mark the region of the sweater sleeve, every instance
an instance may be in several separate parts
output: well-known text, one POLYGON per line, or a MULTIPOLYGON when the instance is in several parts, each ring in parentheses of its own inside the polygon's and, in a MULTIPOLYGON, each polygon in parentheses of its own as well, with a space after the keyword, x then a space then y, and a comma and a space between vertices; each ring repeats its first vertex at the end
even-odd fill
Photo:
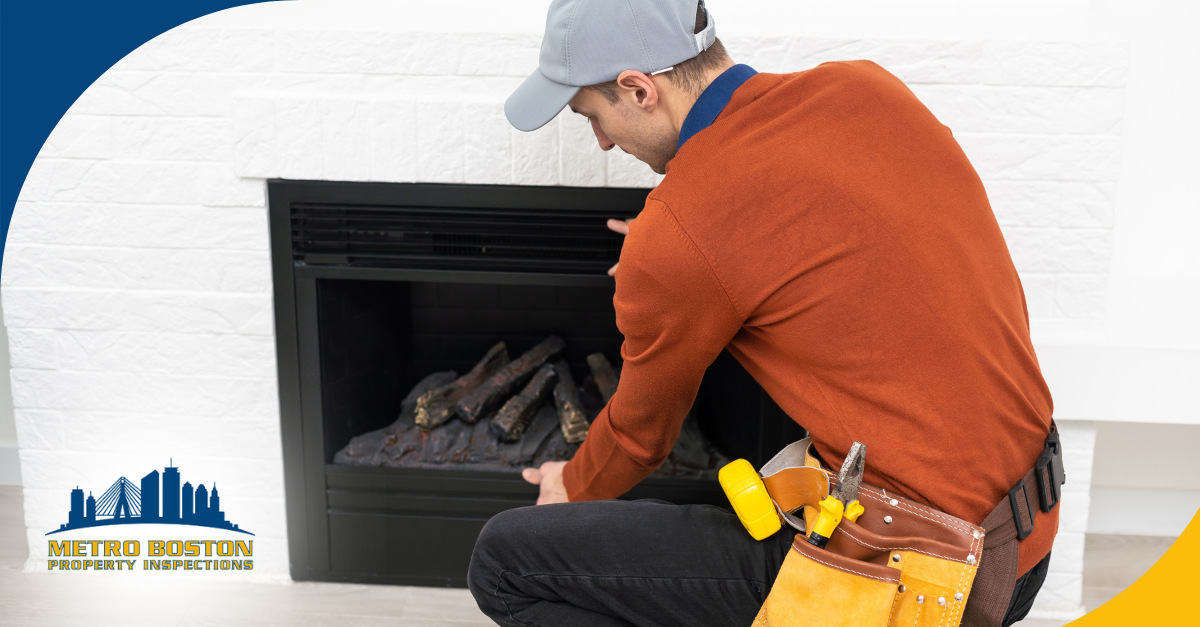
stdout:
POLYGON ((666 459, 678 437, 684 419, 692 405, 705 370, 739 330, 743 319, 708 261, 665 204, 651 199, 631 227, 623 246, 616 275, 614 303, 617 326, 625 337, 621 352, 623 363, 618 389, 591 425, 587 439, 564 469, 564 484, 571 502, 619 497, 647 476, 666 459))

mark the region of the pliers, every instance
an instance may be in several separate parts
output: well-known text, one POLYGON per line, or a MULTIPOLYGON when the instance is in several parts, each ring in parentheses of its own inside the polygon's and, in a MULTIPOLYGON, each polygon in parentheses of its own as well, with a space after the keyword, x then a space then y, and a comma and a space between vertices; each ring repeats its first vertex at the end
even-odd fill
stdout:
POLYGON ((838 480, 828 496, 820 502, 820 513, 807 538, 809 543, 819 548, 824 548, 833 532, 844 518, 854 521, 865 511, 857 499, 865 468, 866 446, 860 442, 855 441, 845 459, 838 476, 838 480))

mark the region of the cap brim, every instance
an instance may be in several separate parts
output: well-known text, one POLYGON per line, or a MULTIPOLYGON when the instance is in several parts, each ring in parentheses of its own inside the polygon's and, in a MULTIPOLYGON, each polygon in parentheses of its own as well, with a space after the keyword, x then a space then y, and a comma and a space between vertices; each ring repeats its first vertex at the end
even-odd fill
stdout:
POLYGON ((580 89, 580 87, 561 84, 546 78, 539 70, 535 70, 507 99, 504 106, 505 115, 510 123, 519 130, 526 132, 536 130, 552 120, 569 102, 580 89))

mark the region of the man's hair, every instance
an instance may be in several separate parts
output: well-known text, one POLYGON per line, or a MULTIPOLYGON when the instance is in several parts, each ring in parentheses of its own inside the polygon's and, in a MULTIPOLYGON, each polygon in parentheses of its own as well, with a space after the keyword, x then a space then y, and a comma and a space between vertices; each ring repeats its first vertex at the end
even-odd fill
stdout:
MULTIPOLYGON (((671 82, 697 97, 707 88, 706 76, 709 71, 720 67, 729 60, 728 54, 718 37, 711 46, 694 57, 674 65, 665 75, 671 82)), ((603 94, 610 104, 615 104, 619 98, 619 88, 616 80, 585 87, 603 94)), ((707 14, 701 1, 698 6, 694 33, 699 33, 707 27, 707 14)))

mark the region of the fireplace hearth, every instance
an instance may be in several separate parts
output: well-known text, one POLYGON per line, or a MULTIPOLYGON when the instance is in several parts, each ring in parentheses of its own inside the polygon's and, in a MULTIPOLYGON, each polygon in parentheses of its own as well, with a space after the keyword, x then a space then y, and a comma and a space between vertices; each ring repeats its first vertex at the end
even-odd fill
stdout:
MULTIPOLYGON (((606 386, 596 356, 611 364, 612 377, 619 373, 621 338, 612 308, 614 281, 605 272, 618 259, 622 238, 606 229, 605 219, 634 217, 649 190, 635 189, 309 182, 273 180, 268 185, 290 566, 293 579, 465 587, 467 563, 477 534, 489 517, 506 509, 534 504, 538 491, 520 478, 520 468, 549 459, 568 459, 579 445, 569 442, 553 393, 538 398, 515 442, 504 442, 490 423, 503 407, 491 407, 473 423, 455 415, 424 431, 416 422, 418 397, 467 373, 502 340, 513 361, 553 334, 565 344, 544 366, 569 373, 588 421, 603 406, 606 386)), ((624 497, 727 506, 712 472, 728 458, 744 457, 757 465, 803 433, 726 352, 709 368, 672 460, 624 497)), ((532 378, 527 372, 505 399, 522 392, 532 378)))

